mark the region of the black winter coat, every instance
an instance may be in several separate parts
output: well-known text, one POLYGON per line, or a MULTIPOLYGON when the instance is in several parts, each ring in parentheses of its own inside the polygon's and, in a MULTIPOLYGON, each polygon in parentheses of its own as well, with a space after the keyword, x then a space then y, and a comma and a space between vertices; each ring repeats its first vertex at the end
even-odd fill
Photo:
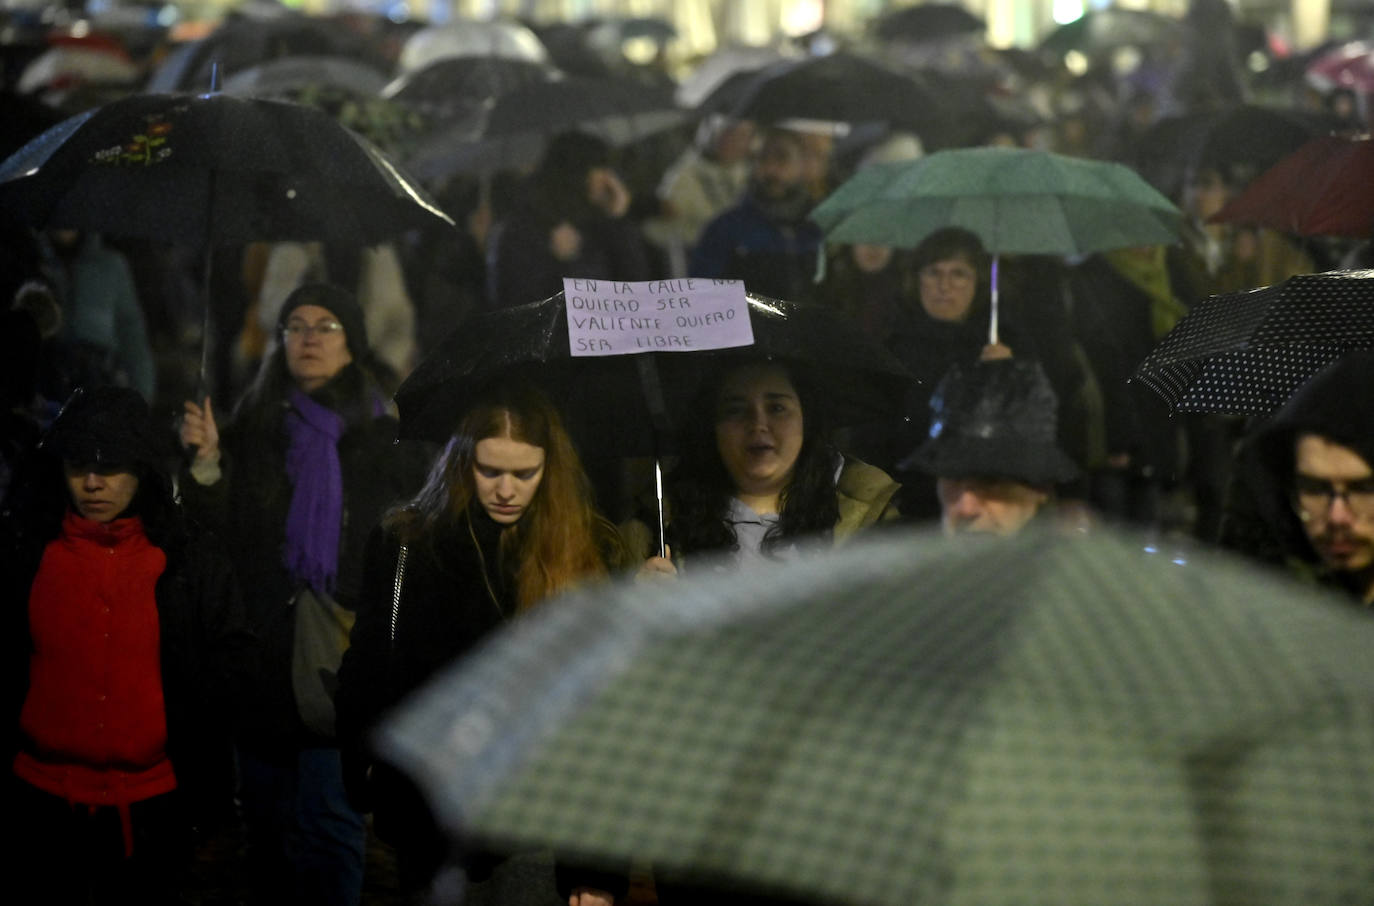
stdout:
MULTIPOLYGON (((204 487, 185 474, 181 482, 187 507, 210 525, 227 543, 238 579, 244 589, 249 623, 261 639, 262 700, 244 729, 244 741, 258 749, 328 744, 307 731, 296 710, 291 673, 294 620, 293 600, 299 588, 284 566, 285 530, 292 489, 285 470, 286 443, 285 402, 277 430, 265 437, 230 426, 221 433, 222 477, 216 484, 204 487)), ((426 445, 395 442, 396 421, 384 416, 357 421, 346 429, 338 444, 344 488, 343 520, 335 597, 344 607, 355 608, 363 578, 363 553, 368 535, 389 507, 409 498, 421 485, 432 453, 426 445)))
POLYGON ((369 789, 360 780, 372 763, 366 738, 376 724, 399 701, 498 627, 515 611, 512 576, 498 565, 499 526, 477 508, 471 518, 473 533, 469 535, 466 521, 443 531, 432 547, 422 544, 408 550, 399 605, 392 607, 399 544, 396 538, 378 528, 369 540, 365 558, 364 585, 358 615, 340 673, 336 704, 338 730, 350 794, 358 805, 375 811, 380 835, 412 824, 414 804, 393 789, 369 789))

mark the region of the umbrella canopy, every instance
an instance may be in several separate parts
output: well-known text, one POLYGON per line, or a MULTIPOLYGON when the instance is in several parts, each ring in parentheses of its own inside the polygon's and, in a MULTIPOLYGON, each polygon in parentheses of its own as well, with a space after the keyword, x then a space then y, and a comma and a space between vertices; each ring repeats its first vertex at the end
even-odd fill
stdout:
POLYGON ((570 356, 565 300, 562 293, 543 301, 480 313, 447 337, 433 353, 421 362, 396 392, 401 437, 446 440, 458 416, 481 387, 491 380, 518 373, 541 383, 561 406, 586 452, 619 456, 653 454, 685 416, 702 381, 740 356, 764 356, 800 363, 817 375, 821 402, 836 425, 894 416, 913 380, 892 356, 827 307, 747 295, 755 345, 738 349, 589 357, 570 356), (643 388, 645 379, 659 383, 651 404, 643 388), (650 359, 657 376, 645 376, 643 361, 650 359))
POLYGON ((1173 197, 1177 197, 1188 173, 1209 168, 1221 171, 1233 183, 1244 184, 1313 137, 1332 130, 1339 124, 1333 116, 1248 104, 1223 109, 1195 112, 1161 119, 1144 134, 1131 151, 1129 163, 1154 185, 1173 197))
POLYGON ((513 22, 462 20, 424 28, 411 35, 403 46, 397 65, 398 73, 413 72, 445 57, 489 56, 523 60, 546 65, 549 61, 549 53, 534 32, 527 27, 513 22))
POLYGON ((528 61, 487 56, 445 57, 415 71, 404 74, 385 86, 382 92, 386 97, 437 119, 448 120, 470 115, 491 99, 530 83, 548 81, 557 71, 547 64, 528 61))
POLYGON ((148 93, 210 90, 214 66, 223 78, 268 61, 285 57, 308 56, 351 56, 358 51, 358 41, 338 26, 321 19, 292 14, 285 14, 270 18, 236 17, 229 19, 204 37, 177 47, 167 56, 153 73, 144 89, 148 93))
POLYGON ((828 56, 776 63, 760 71, 751 83, 741 91, 741 96, 732 109, 713 111, 765 123, 776 123, 788 120, 807 120, 844 123, 883 122, 898 128, 919 129, 944 116, 946 110, 938 93, 929 89, 918 76, 902 74, 841 50, 828 56))
POLYGON ((1124 47, 1148 48, 1165 46, 1182 39, 1184 33, 1183 22, 1177 18, 1146 10, 1113 7, 1088 11, 1078 19, 1057 27, 1044 38, 1040 45, 1040 50, 1060 56, 1076 51, 1092 59, 1124 47))
POLYGON ((455 834, 502 848, 548 848, 570 862, 610 867, 649 863, 661 882, 703 883, 808 902, 869 904, 1340 903, 1374 896, 1369 860, 1374 839, 1374 680, 1366 666, 1374 625, 1347 604, 1217 554, 1178 565, 1126 538, 1059 539, 1031 532, 1014 539, 971 544, 906 534, 866 540, 789 564, 646 587, 630 583, 552 602, 437 679, 382 729, 382 749, 420 783, 442 824, 455 834))
POLYGON ((406 162, 409 168, 426 181, 439 182, 457 173, 479 173, 531 166, 540 159, 545 141, 560 131, 584 131, 619 147, 681 124, 688 113, 676 106, 670 91, 646 86, 633 81, 577 76, 562 78, 529 82, 493 98, 475 117, 439 127, 406 162))
POLYGON ((32 94, 49 89, 60 90, 85 82, 131 87, 142 79, 142 71, 129 58, 127 53, 100 48, 57 46, 49 49, 30 62, 19 78, 16 89, 19 94, 32 94))
POLYGON ((264 97, 285 97, 300 91, 321 86, 331 86, 362 96, 378 95, 387 84, 386 76, 373 67, 347 57, 314 55, 277 58, 231 75, 224 83, 223 90, 229 94, 264 97))
POLYGON ((1364 41, 1354 41, 1335 47, 1311 62, 1304 74, 1310 83, 1324 92, 1345 89, 1362 94, 1374 93, 1374 42, 1364 41))
POLYGON ((987 23, 960 3, 928 2, 916 5, 906 6, 886 13, 873 20, 871 31, 875 37, 884 40, 915 41, 919 42, 940 40, 967 35, 979 35, 986 31, 987 23))
POLYGON ((1178 239, 1182 213, 1126 166, 1019 148, 983 147, 939 151, 916 160, 870 166, 858 172, 812 211, 811 218, 824 229, 827 241, 913 247, 937 229, 956 226, 976 233, 993 256, 989 343, 999 343, 998 256, 1003 253, 1040 254, 1081 254, 1128 246, 1171 243, 1178 239))
POLYGON ((1209 297, 1184 316, 1140 365, 1133 377, 1156 391, 1178 411, 1243 415, 1268 415, 1279 409, 1301 385, 1326 365, 1350 350, 1374 348, 1374 271, 1339 271, 1295 276, 1273 286, 1209 297))
POLYGON ((1211 218, 1215 222, 1232 222, 1259 225, 1302 236, 1339 236, 1369 238, 1374 232, 1374 180, 1369 179, 1374 170, 1374 144, 1369 135, 1350 136, 1329 135, 1313 138, 1258 177, 1211 218))
POLYGON ((136 95, 71 118, 35 138, 0 165, 0 212, 29 226, 78 228, 107 234, 209 244, 261 240, 337 239, 372 245, 408 229, 452 221, 368 141, 340 126, 319 110, 284 102, 227 96, 136 95))
POLYGON ((684 107, 697 107, 726 79, 738 72, 755 72, 768 66, 790 58, 783 50, 764 46, 732 45, 720 49, 699 63, 680 83, 676 93, 676 100, 684 107))
POLYGON ((1024 149, 990 148, 945 149, 918 159, 864 168, 816 207, 811 216, 823 228, 829 241, 913 247, 936 229, 958 226, 978 234, 991 253, 1080 254, 1119 247, 1176 242, 1181 215, 1173 204, 1122 165, 1024 149))

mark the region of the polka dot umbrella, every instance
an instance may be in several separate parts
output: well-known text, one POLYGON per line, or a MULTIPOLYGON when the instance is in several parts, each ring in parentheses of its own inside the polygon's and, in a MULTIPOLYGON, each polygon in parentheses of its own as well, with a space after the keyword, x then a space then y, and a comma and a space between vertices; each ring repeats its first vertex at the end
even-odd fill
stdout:
POLYGON ((1209 297, 1186 315, 1139 366, 1133 377, 1163 396, 1176 411, 1254 416, 1270 414, 1280 408, 1300 385, 1326 365, 1350 350, 1374 348, 1374 269, 1299 275, 1272 286, 1209 297))
POLYGON ((1365 615, 1313 589, 1204 550, 1176 558, 1146 552, 1144 540, 1102 533, 1074 540, 1031 531, 1012 539, 963 544, 915 533, 880 536, 775 565, 721 573, 695 561, 676 583, 622 583, 551 602, 493 639, 406 703, 379 733, 381 749, 423 789, 439 823, 462 842, 508 852, 549 850, 568 864, 608 869, 650 864, 662 902, 764 903, 894 906, 1369 903, 1374 884, 1374 679, 1367 667, 1374 626, 1365 615))

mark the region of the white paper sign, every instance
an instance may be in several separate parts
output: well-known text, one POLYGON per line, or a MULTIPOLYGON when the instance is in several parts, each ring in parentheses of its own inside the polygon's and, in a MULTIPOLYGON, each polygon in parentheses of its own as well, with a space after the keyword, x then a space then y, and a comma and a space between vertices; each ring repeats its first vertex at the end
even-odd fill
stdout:
POLYGON ((750 345, 754 342, 743 281, 694 278, 631 282, 576 278, 563 278, 571 356, 576 357, 717 349, 750 345))

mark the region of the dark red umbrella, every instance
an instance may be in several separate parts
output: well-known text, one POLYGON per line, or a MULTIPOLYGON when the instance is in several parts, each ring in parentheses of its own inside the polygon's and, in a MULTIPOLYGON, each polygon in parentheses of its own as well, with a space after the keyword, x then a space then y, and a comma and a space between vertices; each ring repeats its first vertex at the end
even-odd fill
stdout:
POLYGON ((1369 135, 1353 136, 1330 135, 1313 138, 1258 177, 1241 193, 1210 219, 1216 222, 1231 222, 1258 225, 1301 236, 1334 236, 1369 237, 1374 231, 1374 146, 1369 135))

